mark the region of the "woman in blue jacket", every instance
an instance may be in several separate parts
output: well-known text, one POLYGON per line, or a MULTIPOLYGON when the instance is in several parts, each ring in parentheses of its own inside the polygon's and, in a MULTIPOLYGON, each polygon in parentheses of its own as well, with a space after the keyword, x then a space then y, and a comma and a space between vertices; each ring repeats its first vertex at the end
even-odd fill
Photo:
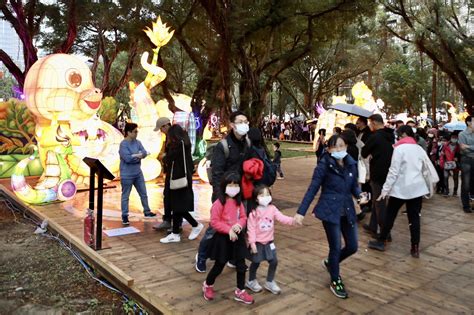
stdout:
POLYGON ((322 261, 323 266, 327 269, 331 277, 330 289, 339 298, 348 298, 339 271, 340 262, 355 253, 358 247, 356 216, 352 195, 359 199, 359 203, 367 203, 367 197, 360 189, 358 183, 357 162, 347 154, 347 140, 339 135, 333 135, 328 141, 327 153, 323 154, 314 171, 310 185, 295 216, 296 223, 301 225, 305 214, 318 191, 322 187, 319 200, 313 211, 316 218, 322 220, 329 245, 329 258, 322 261), (341 249, 341 233, 346 245, 341 249))

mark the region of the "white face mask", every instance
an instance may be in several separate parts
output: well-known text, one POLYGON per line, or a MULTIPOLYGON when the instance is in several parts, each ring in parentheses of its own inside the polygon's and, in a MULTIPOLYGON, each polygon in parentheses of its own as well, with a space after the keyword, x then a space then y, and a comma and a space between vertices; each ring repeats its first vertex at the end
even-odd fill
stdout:
POLYGON ((235 131, 238 135, 243 136, 244 136, 248 133, 249 129, 249 125, 245 123, 238 123, 240 124, 235 124, 235 131))
POLYGON ((271 203, 272 199, 272 196, 262 196, 257 198, 258 200, 259 205, 266 207, 267 206, 271 203))
POLYGON ((240 187, 238 187, 226 186, 226 188, 225 192, 228 196, 232 198, 236 196, 240 191, 240 187))

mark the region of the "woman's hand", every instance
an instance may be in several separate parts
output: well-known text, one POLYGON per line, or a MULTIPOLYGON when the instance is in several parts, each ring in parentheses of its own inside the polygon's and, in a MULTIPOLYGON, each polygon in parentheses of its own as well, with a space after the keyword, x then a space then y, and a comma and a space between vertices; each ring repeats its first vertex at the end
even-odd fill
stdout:
POLYGON ((235 224, 232 226, 232 230, 237 234, 239 234, 241 232, 242 228, 239 224, 235 223, 237 224, 235 224))
POLYGON ((303 223, 304 216, 303 216, 299 214, 295 214, 294 218, 293 220, 295 225, 300 225, 300 227, 303 223))
POLYGON ((231 229, 229 232, 229 236, 230 240, 234 242, 235 241, 239 238, 238 237, 236 233, 231 229))
POLYGON ((380 201, 386 199, 386 197, 389 195, 387 194, 389 193, 382 191, 379 197, 376 201, 380 201))

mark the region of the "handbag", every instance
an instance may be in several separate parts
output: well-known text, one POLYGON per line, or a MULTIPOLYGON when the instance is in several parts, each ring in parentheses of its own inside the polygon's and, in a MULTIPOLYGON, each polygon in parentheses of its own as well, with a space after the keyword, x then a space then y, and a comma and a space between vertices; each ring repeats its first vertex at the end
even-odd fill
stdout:
POLYGON ((367 170, 365 162, 363 158, 359 154, 358 163, 357 161, 358 171, 358 182, 364 184, 362 183, 366 183, 367 174, 367 170))
POLYGON ((176 190, 184 188, 188 186, 187 172, 186 165, 185 150, 183 141, 180 142, 182 142, 183 154, 184 170, 185 172, 184 177, 173 179, 174 162, 173 160, 172 167, 170 177, 170 189, 172 190, 176 190))
POLYGON ((429 191, 427 195, 425 197, 428 199, 432 197, 434 195, 436 183, 439 181, 439 178, 436 171, 428 157, 426 155, 422 161, 422 175, 429 191))
POLYGON ((444 165, 444 169, 447 170, 453 170, 457 168, 456 162, 454 161, 446 161, 444 165))

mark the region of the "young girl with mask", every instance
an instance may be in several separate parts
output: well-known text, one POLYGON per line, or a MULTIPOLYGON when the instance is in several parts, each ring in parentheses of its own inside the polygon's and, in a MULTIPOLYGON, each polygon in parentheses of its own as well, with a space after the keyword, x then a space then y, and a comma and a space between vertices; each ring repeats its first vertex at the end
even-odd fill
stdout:
POLYGON ((241 195, 241 176, 236 172, 228 172, 223 175, 220 185, 220 191, 217 199, 213 204, 211 210, 211 220, 210 225, 216 232, 209 245, 207 255, 210 259, 215 260, 215 264, 208 274, 202 288, 206 300, 213 300, 215 295, 213 286, 217 277, 220 275, 227 262, 231 260, 235 262, 237 277, 237 287, 234 292, 234 299, 245 304, 251 304, 255 301, 245 290, 245 276, 246 270, 245 259, 247 251, 244 233, 241 233, 246 224, 247 218, 241 195))
POLYGON ((320 161, 315 168, 311 182, 294 218, 296 223, 301 225, 304 216, 318 191, 322 187, 318 203, 313 211, 315 217, 322 221, 329 245, 329 252, 328 259, 323 260, 322 265, 330 273, 330 289, 338 298, 347 298, 348 296, 339 273, 339 264, 357 251, 358 244, 357 237, 357 223, 355 209, 352 195, 357 198, 360 204, 368 203, 367 193, 362 193, 358 183, 358 175, 357 162, 347 154, 347 141, 339 135, 333 135, 328 141, 327 153, 323 154, 320 161), (344 240, 345 246, 341 245, 341 234, 344 240))
POLYGON ((247 225, 247 234, 251 255, 250 259, 252 262, 249 271, 249 281, 246 282, 246 287, 255 292, 259 292, 263 290, 256 278, 256 272, 261 262, 265 260, 268 261, 269 265, 266 282, 263 287, 274 294, 278 294, 282 291, 274 280, 278 260, 277 262, 276 248, 274 242, 274 224, 276 220, 284 224, 293 225, 295 219, 284 215, 271 203, 272 197, 269 187, 264 185, 258 185, 253 192, 253 201, 258 205, 249 215, 247 225))

